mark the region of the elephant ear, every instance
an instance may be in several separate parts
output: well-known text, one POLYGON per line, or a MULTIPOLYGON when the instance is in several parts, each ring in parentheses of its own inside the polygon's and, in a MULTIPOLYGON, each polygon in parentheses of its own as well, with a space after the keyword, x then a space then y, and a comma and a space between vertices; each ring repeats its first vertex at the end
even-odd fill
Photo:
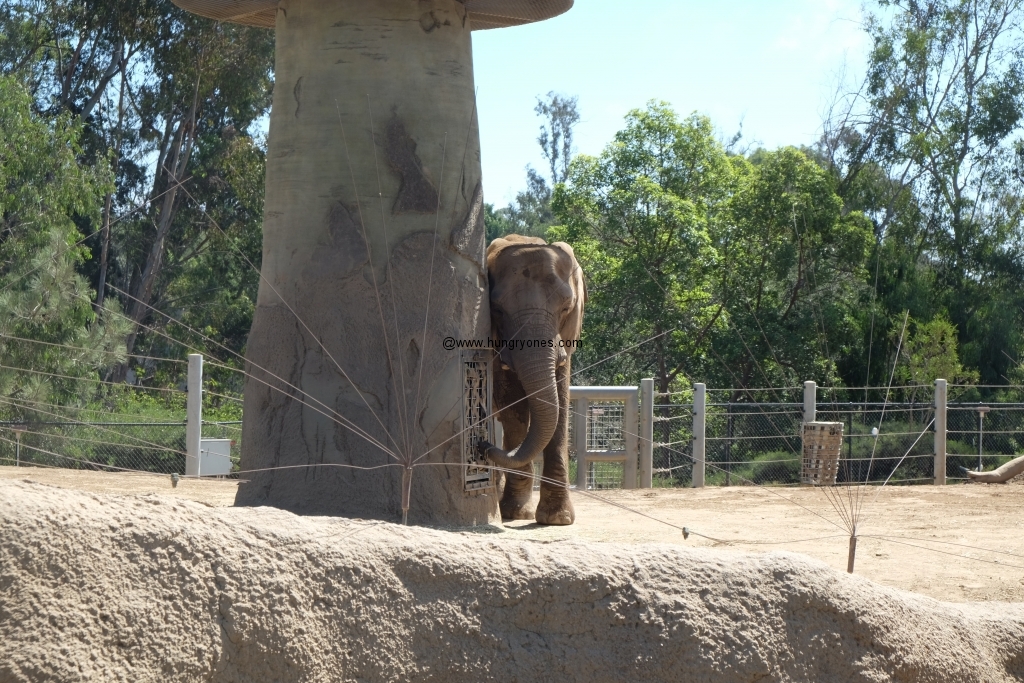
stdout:
MULTIPOLYGON (((581 268, 575 257, 573 249, 569 244, 562 242, 556 242, 550 246, 557 249, 567 255, 571 261, 572 267, 568 282, 573 291, 575 298, 574 305, 562 323, 559 334, 562 340, 580 340, 585 305, 587 300, 587 293, 585 279, 581 268)), ((575 350, 569 347, 566 352, 570 354, 575 350)))

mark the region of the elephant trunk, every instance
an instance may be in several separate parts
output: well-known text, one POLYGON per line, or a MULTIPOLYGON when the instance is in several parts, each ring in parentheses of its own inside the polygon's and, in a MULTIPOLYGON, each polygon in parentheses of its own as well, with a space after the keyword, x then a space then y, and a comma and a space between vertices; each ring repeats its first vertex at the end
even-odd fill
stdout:
MULTIPOLYGON (((510 453, 496 447, 487 448, 486 457, 494 466, 510 469, 519 469, 537 459, 553 437, 558 421, 559 403, 556 379, 557 349, 544 347, 523 349, 512 352, 511 356, 517 375, 524 388, 527 398, 530 420, 527 434, 520 446, 510 453)), ((543 337, 538 335, 535 339, 552 339, 553 335, 543 337)))

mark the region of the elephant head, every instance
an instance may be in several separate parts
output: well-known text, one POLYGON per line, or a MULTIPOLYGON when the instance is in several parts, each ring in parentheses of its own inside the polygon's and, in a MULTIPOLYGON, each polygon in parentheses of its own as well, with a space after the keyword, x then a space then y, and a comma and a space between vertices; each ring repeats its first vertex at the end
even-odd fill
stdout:
POLYGON ((567 365, 575 345, 568 343, 579 339, 586 296, 584 278, 571 247, 563 242, 549 244, 538 238, 511 235, 494 240, 489 246, 487 254, 492 322, 492 339, 501 342, 500 361, 516 373, 527 397, 530 420, 526 437, 518 448, 510 453, 488 444, 483 454, 497 467, 519 468, 534 461, 552 439, 558 422, 559 404, 556 377, 558 367, 567 365))

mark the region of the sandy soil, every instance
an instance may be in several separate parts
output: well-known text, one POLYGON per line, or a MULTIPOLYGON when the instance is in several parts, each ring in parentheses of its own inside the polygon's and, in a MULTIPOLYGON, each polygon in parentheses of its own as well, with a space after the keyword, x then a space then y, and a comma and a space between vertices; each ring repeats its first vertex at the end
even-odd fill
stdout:
MULTIPOLYGON (((942 487, 926 486, 874 488, 864 490, 855 573, 878 583, 953 602, 982 601, 1024 602, 1024 486, 1011 485, 959 484, 942 487)), ((510 522, 494 539, 549 541, 569 539, 623 543, 670 543, 693 547, 717 547, 727 553, 785 550, 805 554, 845 571, 848 553, 848 534, 839 515, 822 492, 814 489, 733 487, 728 488, 609 491, 586 497, 573 493, 578 522, 570 527, 543 527, 527 522, 510 522), (686 541, 677 527, 685 526, 695 533, 686 541), (624 506, 651 517, 642 516, 616 506, 624 506)), ((80 471, 0 467, 0 479, 25 479, 54 486, 110 494, 154 494, 226 507, 233 504, 237 481, 182 481, 173 489, 169 477, 80 471)), ((844 497, 858 492, 842 489, 844 497)))

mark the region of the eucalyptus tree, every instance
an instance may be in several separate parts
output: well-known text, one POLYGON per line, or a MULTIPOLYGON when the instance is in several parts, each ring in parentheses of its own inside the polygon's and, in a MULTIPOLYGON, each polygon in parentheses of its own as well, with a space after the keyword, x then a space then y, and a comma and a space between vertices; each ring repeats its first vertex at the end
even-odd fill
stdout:
POLYGON ((542 120, 537 142, 550 169, 550 176, 546 178, 531 166, 527 167, 526 186, 507 207, 496 210, 489 208, 485 220, 489 240, 512 233, 533 236, 544 237, 555 221, 552 205, 553 189, 568 179, 570 162, 575 153, 574 130, 580 120, 578 97, 549 92, 544 98, 538 97, 534 111, 542 120))
POLYGON ((984 380, 998 384, 1012 363, 1004 351, 1021 348, 1022 299, 1021 202, 1021 123, 1024 112, 1024 40, 1022 3, 1012 0, 881 1, 866 25, 872 41, 866 81, 830 138, 839 155, 840 194, 852 204, 863 203, 875 220, 878 245, 879 296, 890 319, 902 317, 904 309, 920 320, 948 318, 957 330, 963 363, 979 370, 984 380), (871 174, 880 168, 885 181, 875 183, 875 197, 857 194, 869 184, 855 179, 866 169, 871 174))
POLYGON ((719 267, 719 255, 712 238, 718 223, 727 216, 727 204, 736 182, 734 166, 717 140, 709 119, 695 115, 681 121, 666 103, 651 103, 644 109, 632 111, 626 118, 626 125, 599 157, 580 156, 572 163, 566 183, 556 188, 553 208, 563 225, 550 233, 571 243, 587 275, 589 300, 580 368, 617 353, 616 362, 587 370, 592 381, 620 382, 627 373, 633 381, 641 374, 654 377, 659 391, 668 392, 705 363, 712 330, 723 323, 724 303, 715 296, 713 274, 719 267))
MULTIPOLYGON (((30 86, 37 110, 48 117, 70 114, 83 122, 82 157, 90 161, 109 160, 117 181, 105 200, 101 216, 84 225, 92 257, 79 266, 94 284, 96 309, 101 311, 111 293, 121 301, 132 324, 127 337, 127 350, 166 344, 162 337, 145 334, 148 326, 165 324, 164 317, 152 313, 189 299, 183 293, 196 278, 179 278, 196 270, 193 259, 203 260, 224 238, 208 216, 217 215, 245 245, 250 258, 257 261, 262 197, 243 199, 235 190, 254 185, 262 188, 262 144, 252 129, 270 107, 274 38, 267 30, 218 23, 184 12, 167 0, 20 0, 0 12, 0 64, 30 86), (250 178, 239 178, 239 168, 251 174, 250 178)), ((234 261, 226 272, 228 279, 247 282, 242 301, 255 298, 255 282, 233 271, 249 267, 234 261)), ((160 349, 162 353, 183 353, 181 347, 160 349)), ((233 334, 235 346, 240 350, 244 341, 233 334)), ((233 326, 247 327, 247 320, 233 326)))
POLYGON ((76 380, 98 380, 98 370, 110 363, 111 357, 123 359, 125 326, 118 323, 116 302, 107 302, 106 309, 113 321, 101 325, 91 307, 88 283, 76 270, 87 256, 76 223, 99 218, 103 197, 111 185, 110 171, 103 165, 91 166, 79 161, 81 128, 69 114, 48 122, 32 111, 30 93, 12 77, 0 76, 0 139, 4 140, 0 161, 0 366, 0 394, 6 399, 0 413, 10 418, 23 418, 32 411, 14 406, 22 400, 52 403, 86 400, 98 385, 76 380))
POLYGON ((729 313, 729 325, 715 333, 715 349, 729 365, 729 377, 736 387, 797 385, 808 378, 835 384, 843 379, 841 372, 860 359, 861 321, 856 312, 869 301, 866 264, 872 241, 871 222, 860 212, 844 213, 842 201, 835 191, 835 178, 799 149, 783 148, 774 152, 758 151, 742 166, 741 180, 730 202, 730 218, 720 222, 715 242, 720 259, 715 290, 729 313))

